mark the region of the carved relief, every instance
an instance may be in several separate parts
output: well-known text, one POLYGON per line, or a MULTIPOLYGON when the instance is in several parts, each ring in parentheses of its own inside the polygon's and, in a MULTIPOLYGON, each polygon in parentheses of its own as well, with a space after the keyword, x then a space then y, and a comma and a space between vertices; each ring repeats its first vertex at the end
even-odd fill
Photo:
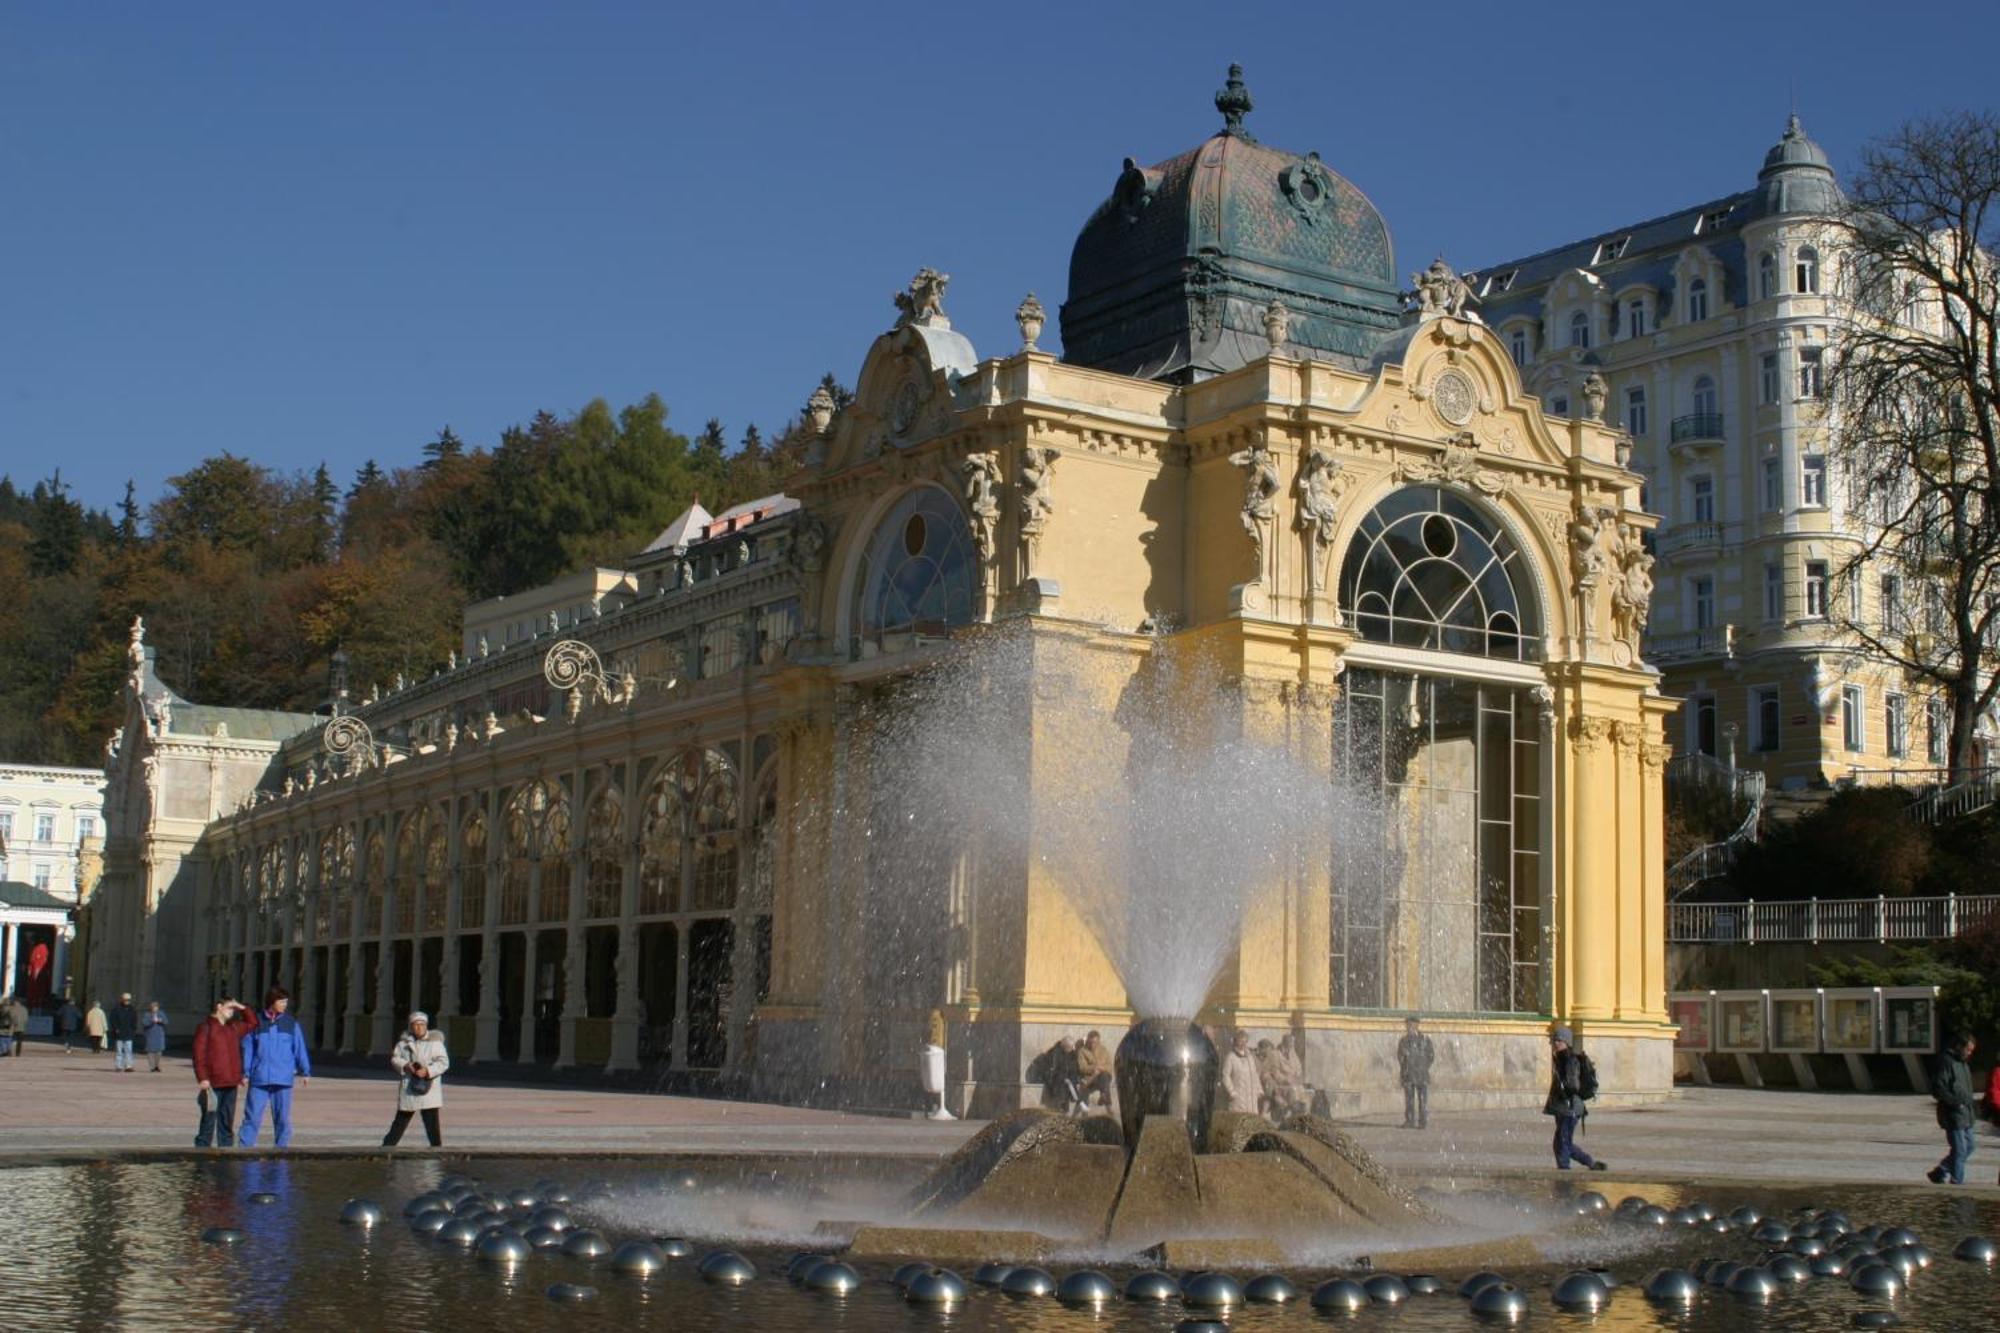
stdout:
POLYGON ((1510 490, 1510 482, 1505 475, 1486 468, 1480 460, 1477 442, 1471 432, 1462 432, 1448 440, 1440 458, 1398 456, 1397 474, 1402 480, 1450 484, 1472 489, 1489 496, 1497 496, 1510 490))
POLYGON ((1644 743, 1645 729, 1641 723, 1621 720, 1614 723, 1612 734, 1614 743, 1621 751, 1636 751, 1644 743))
POLYGON ((1582 636, 1587 641, 1596 636, 1597 589, 1611 570, 1615 559, 1615 517, 1608 508, 1588 507, 1579 510, 1568 528, 1572 573, 1580 610, 1582 636))
POLYGON ((1642 764, 1649 769, 1662 770, 1672 755, 1672 746, 1664 744, 1648 742, 1642 744, 1640 752, 1642 764))
POLYGON ((964 481, 963 494, 967 504, 976 548, 983 560, 990 559, 994 550, 995 530, 1000 512, 999 489, 1002 483, 1001 470, 997 454, 990 452, 968 454, 961 464, 964 481))

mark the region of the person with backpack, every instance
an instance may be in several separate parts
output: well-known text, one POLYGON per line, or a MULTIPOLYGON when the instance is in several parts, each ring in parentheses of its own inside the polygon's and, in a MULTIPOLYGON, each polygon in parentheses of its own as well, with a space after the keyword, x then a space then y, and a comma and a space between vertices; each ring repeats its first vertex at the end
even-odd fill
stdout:
POLYGON ((1550 1087, 1543 1110, 1544 1114, 1554 1117, 1556 1124, 1553 1145, 1556 1167, 1560 1170, 1569 1170, 1573 1161, 1592 1171, 1606 1171, 1607 1163, 1594 1158, 1574 1143, 1575 1133, 1588 1114, 1587 1103, 1597 1095, 1597 1076, 1594 1063, 1576 1048, 1572 1028, 1560 1026, 1551 1035, 1552 1073, 1550 1087))
POLYGON ((1969 1061, 1976 1046, 1973 1036, 1967 1034, 1954 1037, 1934 1059, 1931 1079, 1938 1126, 1946 1132, 1947 1152, 1944 1158, 1926 1173, 1931 1183, 1960 1185, 1964 1183, 1966 1165, 1974 1150, 1974 1128, 1977 1104, 1969 1061))

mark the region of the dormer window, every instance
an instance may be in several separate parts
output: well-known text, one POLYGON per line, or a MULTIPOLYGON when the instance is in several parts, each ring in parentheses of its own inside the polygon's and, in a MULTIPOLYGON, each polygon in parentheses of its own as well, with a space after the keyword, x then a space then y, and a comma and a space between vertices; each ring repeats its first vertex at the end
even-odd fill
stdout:
POLYGON ((1794 290, 1800 293, 1810 294, 1817 293, 1819 289, 1819 268, 1817 252, 1815 248, 1808 246, 1800 249, 1795 262, 1795 279, 1794 290))
POLYGON ((1708 288, 1704 279, 1696 278, 1690 282, 1687 295, 1687 318, 1690 323, 1703 322, 1708 316, 1708 288))
POLYGON ((1593 264, 1601 264, 1621 259, 1632 237, 1626 236, 1602 242, 1598 245, 1593 264))
POLYGON ((1489 276, 1486 285, 1485 295, 1492 295, 1506 292, 1510 289, 1518 273, 1518 269, 1511 269, 1502 273, 1489 276))
POLYGON ((1758 263, 1758 283, 1759 299, 1765 300, 1772 299, 1778 294, 1776 256, 1770 252, 1765 252, 1760 257, 1758 263))
POLYGON ((1590 317, 1588 312, 1579 310, 1572 314, 1569 324, 1569 345, 1574 348, 1587 349, 1591 346, 1591 338, 1590 317))
POLYGON ((1706 211, 1697 218, 1696 234, 1709 234, 1725 226, 1733 210, 1730 206, 1706 211))

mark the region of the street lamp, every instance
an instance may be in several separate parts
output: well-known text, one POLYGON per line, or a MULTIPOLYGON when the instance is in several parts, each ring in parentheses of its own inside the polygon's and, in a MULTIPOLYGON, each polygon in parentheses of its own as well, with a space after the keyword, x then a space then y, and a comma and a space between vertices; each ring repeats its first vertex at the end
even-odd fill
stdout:
POLYGON ((1722 730, 1727 747, 1728 763, 1732 771, 1736 768, 1736 743, 1739 733, 1739 726, 1735 721, 1726 722, 1722 730))

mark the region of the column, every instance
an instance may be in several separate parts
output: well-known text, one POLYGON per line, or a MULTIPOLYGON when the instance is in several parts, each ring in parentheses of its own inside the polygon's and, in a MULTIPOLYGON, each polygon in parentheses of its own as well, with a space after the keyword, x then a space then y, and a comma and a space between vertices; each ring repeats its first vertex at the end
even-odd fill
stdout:
POLYGON ((474 1062, 497 1062, 499 1058, 499 937, 496 927, 499 885, 497 870, 501 841, 498 828, 498 787, 493 787, 484 794, 487 859, 485 867, 482 921, 482 948, 479 969, 479 1005, 475 1023, 474 1062))
POLYGON ((1617 904, 1618 895, 1615 815, 1616 777, 1608 743, 1613 722, 1607 717, 1574 716, 1570 726, 1572 758, 1576 776, 1569 793, 1576 810, 1572 822, 1575 851, 1568 877, 1570 891, 1569 930, 1562 946, 1570 959, 1573 990, 1564 1016, 1573 1019, 1611 1018, 1615 1009, 1617 904))
POLYGON ((360 1031, 364 1014, 366 887, 373 868, 368 865, 363 826, 357 821, 352 829, 355 850, 354 877, 348 927, 349 954, 346 1018, 344 1025, 343 1052, 354 1053, 365 1049, 360 1031))
POLYGON ((293 950, 293 943, 298 925, 298 909, 302 888, 296 881, 296 860, 290 850, 280 852, 286 863, 281 869, 280 880, 284 892, 279 923, 279 949, 278 984, 292 996, 291 1012, 296 1015, 301 1007, 302 998, 298 992, 298 981, 293 950))
MULTIPOLYGON (((1641 792, 1649 823, 1640 852, 1643 889, 1642 919, 1645 925, 1642 987, 1643 1009, 1635 1017, 1661 1022, 1667 1021, 1665 1002, 1666 915, 1663 773, 1671 748, 1648 739, 1641 748, 1641 792)), ((1646 728, 1648 735, 1658 735, 1658 721, 1648 716, 1646 728)))
POLYGON ((394 821, 385 816, 383 823, 383 849, 385 864, 379 872, 383 888, 380 917, 373 923, 379 933, 378 956, 375 997, 368 1050, 372 1054, 387 1054, 393 1046, 400 1016, 393 1013, 396 961, 393 946, 393 926, 397 912, 399 839, 394 821))
MULTIPOLYGON (((522 993, 520 1008, 520 1037, 516 1063, 527 1065, 535 1063, 536 1033, 537 964, 539 949, 539 933, 531 924, 525 933, 522 993)), ((539 866, 531 874, 529 902, 531 923, 534 918, 539 885, 539 866)))
POLYGON ((638 1058, 639 1018, 639 934, 636 918, 644 820, 641 807, 637 757, 629 757, 625 766, 624 794, 629 823, 624 835, 618 940, 615 970, 616 999, 607 1071, 636 1070, 641 1066, 638 1058))
POLYGON ((17 969, 18 924, 10 921, 0 928, 0 997, 11 996, 15 990, 15 973, 17 969))
POLYGON ((569 888, 565 918, 565 948, 556 1068, 571 1069, 576 1063, 577 1021, 585 1016, 586 1003, 583 899, 586 891, 589 808, 585 769, 577 768, 571 774, 572 817, 569 856, 569 888))
POLYGON ((460 941, 460 917, 463 883, 461 820, 458 802, 455 798, 447 802, 447 875, 438 1013, 432 1016, 439 1031, 448 1031, 447 1020, 456 1013, 460 973, 459 945, 460 941))
POLYGON ((1643 871, 1638 863, 1646 838, 1641 754, 1644 726, 1638 722, 1620 720, 1614 724, 1610 760, 1616 768, 1616 843, 1613 885, 1616 889, 1618 927, 1616 941, 1616 1017, 1635 1020, 1644 1012, 1642 954, 1646 935, 1643 871))

